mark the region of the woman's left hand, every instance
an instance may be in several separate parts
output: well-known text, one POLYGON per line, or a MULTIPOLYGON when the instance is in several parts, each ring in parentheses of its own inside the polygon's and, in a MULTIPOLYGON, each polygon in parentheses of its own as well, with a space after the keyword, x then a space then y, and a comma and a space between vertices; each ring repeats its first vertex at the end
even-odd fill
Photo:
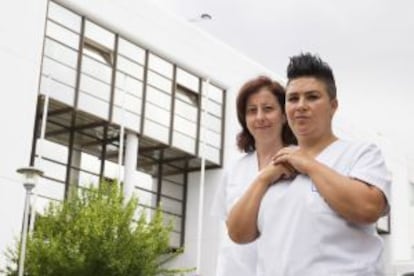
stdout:
POLYGON ((272 159, 272 164, 288 164, 296 171, 303 174, 308 174, 308 171, 315 159, 305 152, 298 147, 285 147, 278 151, 278 152, 272 159))

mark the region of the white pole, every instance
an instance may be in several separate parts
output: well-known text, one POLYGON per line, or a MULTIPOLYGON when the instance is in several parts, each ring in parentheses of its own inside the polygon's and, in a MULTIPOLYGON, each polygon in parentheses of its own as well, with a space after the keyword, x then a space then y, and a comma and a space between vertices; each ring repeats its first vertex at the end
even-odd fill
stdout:
POLYGON ((28 225, 29 209, 30 200, 31 194, 33 189, 36 185, 38 178, 43 175, 43 171, 34 167, 25 167, 17 169, 16 171, 24 176, 24 181, 23 185, 26 191, 25 200, 23 219, 22 233, 20 243, 19 263, 18 270, 18 275, 23 276, 24 272, 24 266, 26 251, 26 245, 28 225))
POLYGON ((124 129, 125 109, 124 107, 125 95, 124 96, 125 91, 124 86, 125 88, 127 77, 128 76, 124 74, 123 83, 122 87, 120 88, 121 96, 121 108, 120 137, 119 146, 118 163, 118 167, 119 171, 118 172, 118 176, 119 184, 121 184, 122 174, 123 155, 124 145, 124 134, 125 130, 124 129))
POLYGON ((24 272, 24 265, 26 249, 27 230, 28 226, 28 215, 29 209, 30 197, 32 192, 32 188, 30 187, 26 187, 25 185, 26 191, 25 203, 24 212, 23 229, 22 236, 20 252, 19 263, 18 272, 18 276, 23 276, 24 272))
POLYGON ((43 92, 44 96, 44 103, 42 117, 41 126, 40 141, 41 141, 40 145, 41 145, 38 151, 38 156, 40 161, 42 159, 43 149, 43 143, 45 136, 46 126, 47 118, 47 114, 49 102, 49 90, 51 86, 52 77, 49 75, 48 74, 47 79, 46 91, 43 92))
POLYGON ((210 81, 208 77, 205 83, 205 89, 203 89, 205 93, 202 93, 202 100, 204 96, 205 103, 204 108, 202 111, 202 115, 203 121, 202 119, 200 124, 201 138, 200 140, 201 144, 201 161, 200 180, 199 199, 198 214, 197 249, 197 263, 196 268, 197 266, 196 274, 201 276, 201 261, 202 239, 203 218, 204 196, 205 170, 205 156, 206 148, 205 144, 206 132, 205 125, 206 127, 206 118, 208 109, 208 105, 209 97, 208 99, 210 81))
POLYGON ((122 177, 122 169, 123 157, 124 139, 124 127, 121 123, 120 130, 119 146, 118 161, 118 180, 121 181, 122 177))

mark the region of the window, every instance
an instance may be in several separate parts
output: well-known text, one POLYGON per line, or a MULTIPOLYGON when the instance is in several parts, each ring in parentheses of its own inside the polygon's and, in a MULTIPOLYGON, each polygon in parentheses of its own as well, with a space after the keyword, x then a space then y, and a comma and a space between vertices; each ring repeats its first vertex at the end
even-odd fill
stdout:
POLYGON ((186 151, 192 154, 196 154, 196 144, 198 132, 197 133, 197 128, 199 120, 199 95, 192 91, 178 84, 175 92, 174 115, 173 141, 172 142, 173 145, 186 151))
POLYGON ((113 54, 109 49, 105 49, 104 47, 93 41, 89 39, 85 38, 84 43, 84 53, 91 57, 92 57, 103 63, 105 63, 110 66, 114 65, 113 64, 113 54))

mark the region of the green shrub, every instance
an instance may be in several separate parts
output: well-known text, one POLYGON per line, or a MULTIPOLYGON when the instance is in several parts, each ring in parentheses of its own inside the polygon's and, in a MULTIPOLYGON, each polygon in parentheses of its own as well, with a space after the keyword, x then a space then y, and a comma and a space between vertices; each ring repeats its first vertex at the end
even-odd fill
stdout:
MULTIPOLYGON (((32 276, 89 276, 93 275, 106 276, 133 276, 174 275, 185 270, 174 270, 162 269, 161 263, 170 257, 179 253, 171 253, 169 246, 169 235, 173 226, 164 226, 162 213, 159 209, 155 211, 151 219, 147 221, 144 208, 138 208, 138 200, 133 198, 125 202, 122 194, 117 184, 102 183, 99 188, 84 189, 80 193, 72 194, 71 199, 64 202, 51 204, 42 216, 37 218, 34 231, 28 238, 25 266, 25 274, 32 276), (138 220, 134 219, 138 211, 138 220)), ((7 276, 17 275, 17 258, 20 246, 16 246, 14 250, 9 250, 7 256, 11 264, 7 268, 7 276)))

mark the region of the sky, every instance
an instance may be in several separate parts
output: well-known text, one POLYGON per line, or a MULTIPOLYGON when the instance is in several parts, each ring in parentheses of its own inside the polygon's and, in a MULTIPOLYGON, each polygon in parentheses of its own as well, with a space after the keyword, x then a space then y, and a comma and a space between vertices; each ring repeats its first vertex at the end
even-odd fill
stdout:
POLYGON ((285 70, 290 56, 303 52, 317 53, 333 67, 338 89, 339 108, 336 118, 348 128, 379 136, 387 141, 399 157, 407 161, 408 168, 414 171, 414 93, 413 89, 414 75, 414 17, 411 13, 414 9, 414 2, 407 0, 366 0, 362 1, 352 0, 342 1, 320 0, 292 0, 286 1, 272 0, 152 0, 160 7, 179 16, 234 48, 280 75, 285 77, 285 70), (211 14, 212 20, 200 20, 200 14, 206 13, 211 14))

